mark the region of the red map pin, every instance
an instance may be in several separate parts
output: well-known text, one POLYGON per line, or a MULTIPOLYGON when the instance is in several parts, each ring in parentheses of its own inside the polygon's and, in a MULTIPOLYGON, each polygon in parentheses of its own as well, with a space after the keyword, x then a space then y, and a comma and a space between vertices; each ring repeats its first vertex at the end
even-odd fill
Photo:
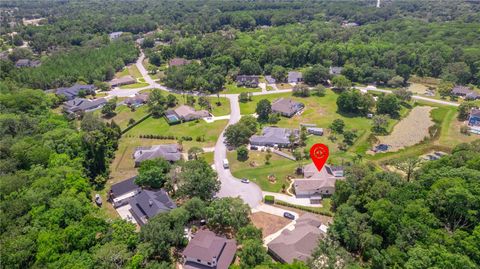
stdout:
POLYGON ((329 150, 327 146, 319 143, 320 144, 315 144, 311 147, 310 152, 311 159, 312 159, 318 171, 322 171, 321 170, 325 164, 329 156, 329 150))

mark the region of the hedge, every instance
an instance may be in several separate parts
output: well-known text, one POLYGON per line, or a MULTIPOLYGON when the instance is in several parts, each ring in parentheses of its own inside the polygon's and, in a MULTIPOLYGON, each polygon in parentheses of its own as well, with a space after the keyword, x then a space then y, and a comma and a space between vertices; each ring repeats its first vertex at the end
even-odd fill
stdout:
POLYGON ((333 213, 328 209, 324 207, 312 207, 297 205, 292 204, 282 201, 279 200, 275 201, 275 205, 276 204, 284 206, 298 209, 312 213, 317 214, 333 217, 333 213))
POLYGON ((274 204, 275 202, 275 197, 271 195, 265 195, 264 198, 264 202, 270 204, 274 204))

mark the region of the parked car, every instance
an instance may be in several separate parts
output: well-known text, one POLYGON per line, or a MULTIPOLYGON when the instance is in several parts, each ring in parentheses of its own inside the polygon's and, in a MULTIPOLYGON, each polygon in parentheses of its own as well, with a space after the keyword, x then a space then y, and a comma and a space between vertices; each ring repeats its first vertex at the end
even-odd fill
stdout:
POLYGON ((96 194, 95 197, 95 202, 97 205, 98 206, 102 206, 102 200, 99 194, 96 194))
POLYGON ((248 179, 244 178, 243 179, 242 177, 241 182, 244 183, 248 184, 250 181, 248 179))
POLYGON ((224 159, 223 161, 223 165, 224 169, 228 169, 229 167, 229 163, 227 159, 224 159))
POLYGON ((251 150, 258 150, 258 147, 256 146, 252 146, 251 144, 250 149, 251 150))
POLYGON ((284 212, 284 217, 289 219, 294 220, 295 218, 296 217, 292 214, 288 212, 284 212))

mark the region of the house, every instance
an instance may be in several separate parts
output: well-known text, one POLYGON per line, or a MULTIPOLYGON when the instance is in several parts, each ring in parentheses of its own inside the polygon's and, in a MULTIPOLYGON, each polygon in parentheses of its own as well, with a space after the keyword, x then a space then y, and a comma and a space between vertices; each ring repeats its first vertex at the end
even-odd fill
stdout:
POLYGON ((120 87, 118 86, 133 84, 137 82, 136 79, 129 75, 118 78, 112 79, 112 80, 108 82, 111 87, 120 87))
POLYGON ((289 147, 291 144, 290 137, 293 133, 293 135, 297 141, 299 137, 299 133, 298 129, 293 129, 274 127, 265 127, 262 131, 262 135, 253 135, 250 139, 250 145, 257 146, 268 146, 275 147, 273 146, 284 147, 289 147))
POLYGON ((41 62, 37 60, 24 59, 20 59, 15 63, 15 67, 19 68, 26 67, 37 67, 41 65, 41 62))
POLYGON ((452 94, 457 96, 461 96, 465 97, 468 94, 472 92, 469 87, 458 85, 454 87, 451 92, 452 92, 452 94))
POLYGON ((136 176, 120 182, 112 185, 108 195, 108 200, 113 203, 114 208, 118 208, 129 203, 130 198, 137 194, 141 191, 141 187, 134 183, 136 176))
POLYGON ((174 67, 186 65, 190 63, 192 61, 182 58, 174 58, 169 61, 169 67, 174 67))
POLYGON ((182 159, 182 155, 179 149, 179 145, 175 144, 165 144, 161 145, 156 145, 149 147, 137 147, 133 153, 133 157, 135 160, 135 167, 138 167, 142 161, 158 158, 162 158, 168 161, 173 162, 178 161, 182 159))
POLYGON ((95 110, 104 106, 107 102, 106 98, 101 98, 92 100, 83 98, 75 98, 75 99, 67 101, 64 104, 63 110, 69 114, 76 114, 78 115, 82 113, 95 110))
POLYGON ((480 134, 480 109, 476 108, 475 108, 471 110, 468 121, 468 125, 470 129, 470 133, 471 132, 475 134, 480 134))
POLYGON ((139 106, 148 102, 149 94, 147 93, 137 93, 135 96, 127 98, 124 101, 125 104, 130 107, 133 106, 139 106))
POLYGON ((254 88, 258 87, 259 81, 259 76, 251 75, 238 75, 236 79, 237 86, 240 87, 247 87, 254 88))
POLYGON ((305 262, 309 259, 318 245, 319 240, 325 237, 328 227, 321 222, 314 214, 306 213, 297 219, 293 230, 284 229, 278 237, 277 237, 268 244, 268 251, 273 258, 278 261, 284 263, 291 263, 297 260, 305 262))
POLYGON ((287 82, 290 83, 298 83, 303 81, 303 76, 301 72, 293 71, 289 71, 287 77, 287 82))
POLYGON ((279 98, 273 102, 271 106, 272 112, 277 113, 283 116, 287 117, 291 117, 302 110, 304 108, 304 104, 293 100, 288 98, 279 98))
POLYGON ((205 110, 201 110, 197 111, 192 107, 185 105, 183 105, 179 107, 178 108, 169 110, 165 112, 165 116, 169 124, 174 124, 174 123, 190 121, 200 119, 206 117, 210 117, 210 113, 209 112, 205 110))
POLYGON ((265 79, 267 83, 268 84, 276 84, 276 81, 272 76, 268 75, 264 77, 266 78, 265 79))
POLYGON ((465 98, 467 100, 475 100, 480 99, 480 94, 474 91, 472 91, 472 92, 466 95, 465 98))
POLYGON ((197 231, 189 242, 187 246, 182 253, 185 262, 184 267, 186 269, 228 269, 235 257, 236 249, 236 241, 217 236, 216 234, 206 229, 197 231))
POLYGON ((323 136, 324 132, 323 128, 313 127, 308 127, 306 128, 307 132, 307 133, 319 136, 323 136))
POLYGON ((343 178, 344 174, 343 167, 339 166, 330 166, 326 165, 319 171, 313 163, 303 167, 303 174, 304 178, 296 179, 293 180, 293 187, 294 187, 296 196, 303 197, 309 197, 312 204, 313 203, 318 203, 322 200, 322 195, 332 195, 335 191, 335 185, 336 181, 343 178))
POLYGON ((358 23, 345 21, 342 23, 342 27, 344 28, 348 28, 357 27, 360 25, 358 23))
POLYGON ((157 191, 143 189, 137 194, 131 198, 129 202, 130 210, 129 210, 135 220, 139 225, 143 225, 147 223, 149 219, 159 214, 168 212, 176 207, 175 203, 171 199, 168 195, 165 190, 161 189, 157 191))
POLYGON ((343 69, 343 67, 334 67, 330 66, 329 70, 329 74, 333 76, 341 75, 341 73, 343 69))
POLYGON ((116 31, 118 32, 113 32, 109 34, 109 39, 112 40, 117 39, 124 33, 121 31, 116 31))
POLYGON ((56 89, 56 91, 55 91, 57 95, 65 97, 66 100, 71 100, 79 96, 79 93, 83 91, 86 95, 93 94, 94 94, 95 90, 95 86, 90 84, 88 85, 74 84, 73 86, 69 87, 65 87, 56 89))

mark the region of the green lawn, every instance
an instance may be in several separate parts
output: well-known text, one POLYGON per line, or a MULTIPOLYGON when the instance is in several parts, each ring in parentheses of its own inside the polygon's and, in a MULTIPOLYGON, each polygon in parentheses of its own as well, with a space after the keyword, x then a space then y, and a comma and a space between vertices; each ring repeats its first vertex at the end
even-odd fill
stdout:
POLYGON ((299 162, 292 161, 272 153, 272 157, 269 165, 265 164, 265 158, 266 152, 256 151, 250 151, 248 160, 244 162, 238 161, 236 151, 226 153, 229 161, 231 173, 238 178, 246 178, 258 184, 263 191, 281 192, 283 184, 288 188, 290 183, 287 177, 290 176, 294 177, 295 170, 298 166, 299 162), (267 179, 270 174, 274 174, 276 178, 276 182, 274 184, 267 179))
POLYGON ((125 76, 129 75, 135 78, 141 78, 142 76, 135 64, 131 64, 130 66, 126 67, 121 71, 116 73, 115 77, 119 78, 125 76))
POLYGON ((136 121, 140 120, 142 118, 148 114, 148 108, 145 104, 139 107, 134 111, 130 110, 132 109, 125 105, 119 105, 121 106, 117 106, 116 110, 115 110, 117 114, 112 118, 120 127, 122 130, 128 127, 128 123, 130 119, 134 119, 136 121))
POLYGON ((150 117, 127 132, 125 135, 138 137, 141 135, 158 135, 182 137, 183 136, 191 136, 194 140, 185 143, 204 147, 209 146, 207 147, 213 146, 227 123, 227 120, 216 121, 212 123, 207 123, 203 120, 187 122, 181 124, 169 125, 163 117, 157 118, 150 117), (196 137, 205 137, 205 142, 195 142, 196 137))
POLYGON ((137 83, 126 85, 121 86, 118 88, 123 89, 133 89, 145 87, 149 86, 149 84, 145 82, 137 82, 137 83))
POLYGON ((261 89, 259 88, 251 88, 241 87, 237 87, 236 84, 228 84, 224 87, 226 88, 220 93, 225 94, 238 94, 244 92, 261 92, 261 89))

